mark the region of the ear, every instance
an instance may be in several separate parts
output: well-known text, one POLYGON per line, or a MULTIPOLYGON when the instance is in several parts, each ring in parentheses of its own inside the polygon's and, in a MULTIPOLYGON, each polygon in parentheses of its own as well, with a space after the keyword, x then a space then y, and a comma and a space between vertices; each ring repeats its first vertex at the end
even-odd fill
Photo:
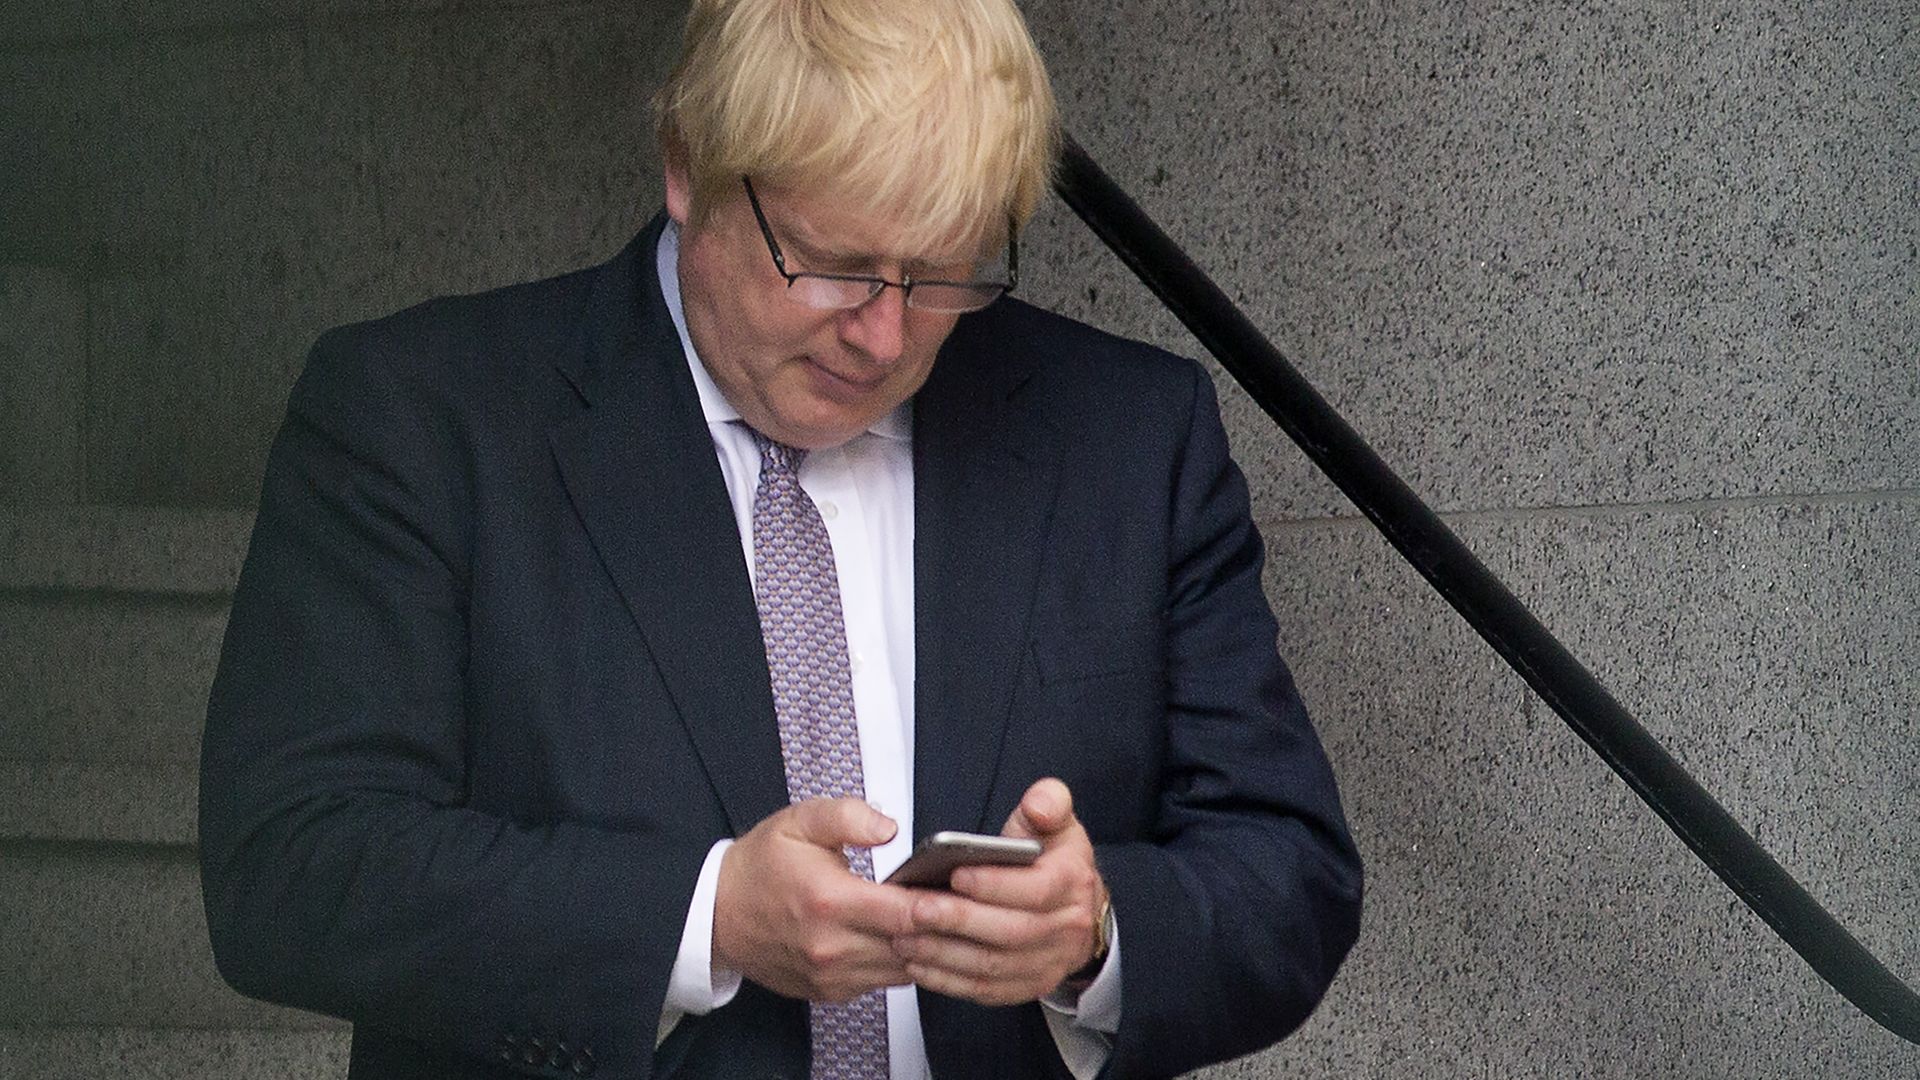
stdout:
POLYGON ((688 225, 692 208, 692 183, 686 167, 684 150, 676 146, 663 147, 664 176, 666 193, 665 200, 669 216, 684 230, 688 225))

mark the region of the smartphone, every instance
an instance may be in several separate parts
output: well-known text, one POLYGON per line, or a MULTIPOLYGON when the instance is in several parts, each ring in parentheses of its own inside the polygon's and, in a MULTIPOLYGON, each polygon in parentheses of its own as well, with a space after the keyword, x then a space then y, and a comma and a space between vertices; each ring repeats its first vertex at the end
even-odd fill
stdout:
POLYGON ((977 865, 1028 866, 1037 859, 1042 849, 1038 840, 985 835, 958 831, 940 831, 923 839, 906 860, 886 879, 887 883, 909 886, 946 888, 953 871, 962 866, 977 865))

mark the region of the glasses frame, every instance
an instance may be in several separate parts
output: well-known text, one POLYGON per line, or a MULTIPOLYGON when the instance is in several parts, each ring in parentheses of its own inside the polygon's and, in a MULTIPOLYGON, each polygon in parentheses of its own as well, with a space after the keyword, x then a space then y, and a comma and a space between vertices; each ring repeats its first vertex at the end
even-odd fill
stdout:
POLYGON ((905 307, 920 310, 938 310, 917 307, 913 301, 915 287, 923 285, 972 289, 993 288, 999 291, 977 306, 945 312, 952 314, 962 314, 983 309, 1012 291, 1018 284, 1018 254, 1017 227, 1010 217, 1008 223, 1007 282, 985 280, 957 281, 934 279, 916 280, 908 274, 899 282, 876 275, 845 274, 825 272, 788 271, 782 251, 762 207, 749 177, 743 175, 741 179, 751 207, 777 271, 786 282, 789 293, 796 282, 803 279, 856 283, 867 285, 870 289, 863 299, 838 307, 813 308, 817 310, 852 310, 870 302, 888 287, 901 289, 905 307))

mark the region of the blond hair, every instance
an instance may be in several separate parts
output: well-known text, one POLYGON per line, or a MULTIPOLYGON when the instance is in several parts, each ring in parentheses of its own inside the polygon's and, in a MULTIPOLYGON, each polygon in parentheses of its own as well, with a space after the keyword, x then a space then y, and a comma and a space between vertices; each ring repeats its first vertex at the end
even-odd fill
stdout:
POLYGON ((1008 218, 1024 226, 1050 182, 1060 138, 1055 103, 1043 63, 1012 0, 693 0, 680 62, 654 101, 662 149, 690 178, 693 227, 747 175, 798 190, 831 194, 846 205, 902 227, 901 246, 930 251, 952 243, 991 243, 1003 238, 1008 218))

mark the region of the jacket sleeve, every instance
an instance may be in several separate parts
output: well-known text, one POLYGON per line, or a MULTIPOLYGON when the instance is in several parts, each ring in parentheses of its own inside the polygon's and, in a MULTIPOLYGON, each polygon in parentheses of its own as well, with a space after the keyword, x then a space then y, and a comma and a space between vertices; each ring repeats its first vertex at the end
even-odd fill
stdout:
POLYGON ((469 422, 439 373, 390 336, 361 329, 330 333, 316 345, 270 454, 258 518, 232 610, 204 733, 199 821, 204 897, 214 954, 221 973, 242 993, 347 1019, 451 1058, 540 1074, 645 1075, 678 935, 659 915, 684 911, 708 846, 704 838, 500 819, 467 806, 469 726, 466 678, 473 501, 469 422))
POLYGON ((1318 1003, 1357 935, 1362 885, 1361 865, 1344 821, 1331 769, 1276 647, 1277 628, 1262 589, 1263 547, 1250 515, 1246 485, 1230 458, 1210 380, 1196 364, 1188 432, 1172 474, 1165 626, 1167 715, 1162 777, 1154 833, 1138 841, 1099 845, 1096 855, 1127 941, 1120 1028, 1106 1076, 1169 1076, 1271 1045, 1299 1026, 1318 1003))

